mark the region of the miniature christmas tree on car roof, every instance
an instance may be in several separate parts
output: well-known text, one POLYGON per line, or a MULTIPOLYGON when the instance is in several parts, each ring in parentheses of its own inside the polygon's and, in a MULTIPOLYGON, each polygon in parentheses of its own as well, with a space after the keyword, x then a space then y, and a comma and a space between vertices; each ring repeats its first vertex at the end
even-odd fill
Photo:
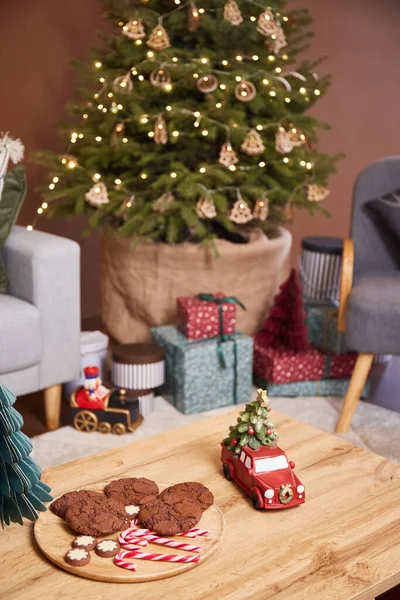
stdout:
POLYGON ((275 425, 270 419, 269 413, 271 409, 268 404, 269 400, 265 391, 259 389, 257 399, 245 405, 245 409, 239 413, 236 425, 230 427, 229 437, 223 440, 223 444, 238 455, 242 447, 248 445, 252 450, 257 450, 262 446, 275 446, 278 436, 274 429, 275 425))
POLYGON ((23 418, 12 406, 16 400, 15 395, 5 386, 0 384, 0 520, 4 529, 4 524, 8 525, 12 522, 17 522, 22 525, 24 517, 32 521, 36 520, 39 516, 37 511, 43 511, 47 510, 43 502, 52 500, 49 486, 40 480, 42 471, 33 459, 28 456, 32 450, 32 443, 27 436, 19 430, 23 425, 23 418))
POLYGON ((305 322, 305 313, 303 309, 303 300, 301 288, 296 270, 292 269, 288 279, 280 286, 280 291, 276 297, 268 317, 264 322, 260 331, 256 337, 256 341, 264 347, 281 348, 296 352, 303 352, 309 350, 311 346, 307 338, 307 328, 305 322))

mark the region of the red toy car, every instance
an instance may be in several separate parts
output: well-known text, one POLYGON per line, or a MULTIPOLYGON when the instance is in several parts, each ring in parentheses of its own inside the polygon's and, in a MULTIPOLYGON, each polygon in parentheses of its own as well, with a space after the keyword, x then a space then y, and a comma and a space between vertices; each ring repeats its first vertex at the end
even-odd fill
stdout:
POLYGON ((291 507, 305 502, 305 489, 293 471, 295 465, 291 460, 289 463, 283 450, 277 446, 272 447, 264 446, 257 450, 253 450, 247 446, 243 446, 238 456, 222 444, 221 459, 223 463, 223 472, 226 479, 235 481, 251 498, 253 505, 256 509, 275 509, 291 507))

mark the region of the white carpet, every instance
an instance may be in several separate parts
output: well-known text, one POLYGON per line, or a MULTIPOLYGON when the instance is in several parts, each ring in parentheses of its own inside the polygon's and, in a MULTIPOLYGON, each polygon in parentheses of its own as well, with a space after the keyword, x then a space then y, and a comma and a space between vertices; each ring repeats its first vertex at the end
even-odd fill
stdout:
MULTIPOLYGON (((104 435, 97 432, 89 433, 82 433, 71 427, 64 427, 33 438, 33 456, 40 466, 45 469, 157 434, 215 415, 232 410, 234 405, 194 415, 184 415, 179 412, 161 396, 156 399, 154 412, 146 418, 141 426, 133 433, 117 436, 110 434, 104 435)), ((360 400, 349 432, 340 436, 357 445, 396 461, 400 462, 400 414, 360 400)), ((291 398, 278 398, 271 398, 272 408, 291 417, 314 426, 329 433, 333 433, 342 402, 340 398, 305 397, 291 398)))

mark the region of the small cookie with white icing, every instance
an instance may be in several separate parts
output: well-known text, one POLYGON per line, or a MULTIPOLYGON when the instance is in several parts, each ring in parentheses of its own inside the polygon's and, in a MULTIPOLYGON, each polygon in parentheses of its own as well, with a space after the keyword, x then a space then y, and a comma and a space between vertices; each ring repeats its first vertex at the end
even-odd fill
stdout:
POLYGON ((72 548, 66 553, 65 558, 66 563, 72 566, 79 567, 87 565, 91 561, 91 557, 90 553, 86 550, 81 548, 72 548))
POLYGON ((82 535, 74 538, 72 542, 72 547, 77 548, 83 549, 89 551, 93 550, 95 547, 97 543, 97 539, 95 537, 87 535, 82 535))
POLYGON ((110 558, 115 556, 119 553, 120 549, 120 545, 115 541, 111 539, 106 539, 97 543, 96 548, 95 546, 95 551, 98 556, 106 558, 110 558))

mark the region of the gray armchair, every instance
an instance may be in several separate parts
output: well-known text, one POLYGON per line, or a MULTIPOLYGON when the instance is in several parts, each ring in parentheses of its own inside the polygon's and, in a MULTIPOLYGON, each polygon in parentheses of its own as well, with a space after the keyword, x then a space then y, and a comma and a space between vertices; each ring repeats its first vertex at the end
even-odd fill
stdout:
POLYGON ((71 240, 38 231, 29 232, 24 228, 16 226, 12 230, 3 250, 3 256, 10 283, 9 294, 0 294, 0 380, 12 390, 17 396, 44 389, 46 423, 49 429, 55 429, 58 425, 60 416, 62 383, 75 378, 80 372, 80 246, 71 240))
POLYGON ((374 354, 400 354, 400 273, 399 266, 375 226, 363 208, 365 202, 400 189, 400 157, 388 157, 366 167, 359 175, 355 183, 353 194, 353 208, 351 228, 351 240, 345 240, 343 254, 338 325, 339 331, 344 331, 347 347, 359 353, 354 371, 336 428, 336 432, 347 432, 361 392, 373 361, 374 354))

